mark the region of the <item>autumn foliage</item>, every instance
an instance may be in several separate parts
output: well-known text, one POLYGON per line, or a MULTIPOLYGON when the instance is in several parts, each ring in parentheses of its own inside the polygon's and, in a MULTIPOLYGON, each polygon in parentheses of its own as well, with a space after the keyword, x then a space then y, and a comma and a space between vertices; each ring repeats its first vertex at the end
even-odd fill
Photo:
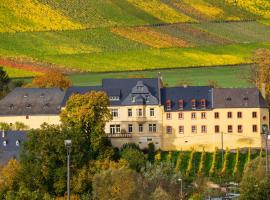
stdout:
POLYGON ((56 70, 51 70, 42 75, 34 78, 32 82, 32 83, 26 85, 26 87, 32 87, 47 88, 58 87, 62 89, 66 89, 72 85, 72 83, 65 75, 60 72, 56 70))

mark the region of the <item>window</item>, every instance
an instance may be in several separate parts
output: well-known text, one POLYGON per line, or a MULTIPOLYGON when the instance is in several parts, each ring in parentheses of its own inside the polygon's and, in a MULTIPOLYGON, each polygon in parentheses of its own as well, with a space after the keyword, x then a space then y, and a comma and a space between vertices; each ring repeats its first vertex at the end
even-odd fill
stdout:
POLYGON ((166 103, 166 110, 171 110, 171 100, 167 100, 166 103))
POLYGON ((132 117, 132 109, 128 109, 128 117, 132 117))
POLYGON ((257 112, 252 112, 252 118, 257 118, 257 112))
POLYGON ((185 113, 181 112, 179 113, 178 114, 178 118, 180 119, 184 119, 184 114, 185 113))
POLYGON ((183 101, 182 99, 178 101, 178 107, 181 111, 183 109, 184 105, 184 99, 183 101))
POLYGON ((207 127, 204 125, 202 125, 201 128, 201 133, 206 133, 207 131, 207 127))
POLYGON ((252 130, 253 132, 257 132, 258 130, 257 129, 257 125, 252 125, 252 130))
POLYGON ((243 128, 242 125, 238 125, 238 133, 242 133, 243 132, 243 128))
POLYGON ((206 112, 202 112, 201 115, 201 119, 206 119, 206 112))
POLYGON ((197 113, 193 112, 191 114, 191 119, 196 119, 196 114, 197 113))
POLYGON ((147 95, 145 96, 146 102, 149 102, 149 95, 147 95))
POLYGON ((172 127, 171 126, 167 126, 166 129, 167 134, 171 134, 172 132, 172 127))
POLYGON ((167 119, 171 119, 171 113, 166 113, 166 117, 167 119))
POLYGON ((111 109, 111 114, 113 118, 116 117, 118 117, 118 109, 111 109))
POLYGON ((192 127, 191 125, 191 131, 192 133, 196 133, 197 131, 197 127, 193 125, 192 127))
POLYGON ((26 107, 27 109, 31 109, 32 105, 31 107, 31 104, 27 104, 26 107))
POLYGON ((179 126, 179 134, 183 134, 184 132, 184 126, 179 126))
POLYGON ((5 139, 3 142, 3 146, 7 146, 7 141, 5 139))
POLYGON ((194 99, 191 100, 191 105, 192 109, 196 109, 196 100, 194 99))
POLYGON ((220 131, 220 127, 217 125, 215 125, 215 133, 219 133, 220 131))
POLYGON ((16 140, 16 146, 19 146, 20 145, 20 141, 18 140, 16 140))
POLYGON ((14 105, 12 104, 10 104, 9 109, 12 110, 14 109, 14 105))
POLYGON ((131 99, 132 102, 134 103, 136 99, 135 96, 132 96, 131 99))
POLYGON ((119 124, 115 125, 110 125, 110 134, 114 134, 122 132, 121 131, 121 129, 119 124))
POLYGON ((151 132, 155 133, 156 131, 156 124, 149 124, 149 132, 151 132))
POLYGON ((205 99, 201 99, 200 104, 201 108, 204 109, 206 108, 206 100, 205 99))
POLYGON ((219 119, 219 113, 217 112, 214 113, 214 118, 217 119, 219 119))
POLYGON ((237 112, 237 116, 238 118, 242 118, 242 112, 237 112))
POLYGON ((118 96, 110 96, 109 99, 111 101, 119 101, 120 99, 120 97, 118 96))
POLYGON ((232 125, 228 125, 227 133, 228 131, 228 133, 232 133, 233 132, 233 128, 232 125))
POLYGON ((139 131, 140 133, 143 132, 143 124, 139 124, 139 131))
POLYGON ((142 115, 143 117, 143 111, 140 107, 140 109, 137 109, 137 116, 141 117, 142 115))
POLYGON ((232 118, 232 112, 228 112, 227 114, 227 118, 232 118))
POLYGON ((150 115, 151 117, 155 116, 154 108, 150 108, 150 115))
POLYGON ((132 124, 128 124, 128 132, 131 133, 133 132, 133 125, 132 124))

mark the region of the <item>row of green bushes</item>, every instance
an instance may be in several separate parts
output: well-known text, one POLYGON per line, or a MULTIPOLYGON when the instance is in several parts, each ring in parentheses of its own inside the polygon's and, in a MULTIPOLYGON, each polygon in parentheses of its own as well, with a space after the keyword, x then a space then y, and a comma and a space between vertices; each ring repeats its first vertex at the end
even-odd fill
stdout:
MULTIPOLYGON (((207 152, 203 151, 201 152, 197 152, 193 149, 190 151, 184 151, 164 152, 160 151, 156 152, 154 158, 154 162, 162 163, 169 162, 173 164, 177 173, 179 173, 183 176, 188 177, 205 176, 214 178, 222 178, 227 180, 231 180, 238 181, 241 179, 245 166, 252 160, 259 156, 262 156, 262 150, 251 150, 250 148, 244 151, 238 149, 233 152, 228 149, 224 150, 222 163, 222 151, 217 149, 213 152, 207 152)), ((149 159, 154 156, 148 154, 149 159)))

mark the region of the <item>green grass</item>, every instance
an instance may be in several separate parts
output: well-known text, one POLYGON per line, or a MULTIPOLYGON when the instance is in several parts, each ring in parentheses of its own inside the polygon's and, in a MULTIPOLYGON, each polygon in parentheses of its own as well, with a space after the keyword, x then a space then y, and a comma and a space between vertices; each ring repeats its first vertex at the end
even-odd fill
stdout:
POLYGON ((221 37, 226 38, 233 41, 241 43, 246 43, 257 42, 270 41, 270 27, 262 24, 258 22, 253 21, 251 22, 243 22, 221 23, 206 23, 194 24, 193 26, 197 28, 199 28, 221 37))
POLYGON ((24 70, 12 68, 3 66, 0 65, 0 67, 4 67, 3 68, 7 73, 10 76, 8 77, 15 78, 30 77, 37 75, 37 73, 24 70))
POLYGON ((123 71, 131 71, 152 69, 173 68, 205 66, 228 65, 246 63, 251 62, 250 58, 254 50, 258 48, 270 48, 270 43, 253 43, 251 44, 241 44, 222 46, 212 46, 196 48, 182 48, 160 49, 153 49, 137 51, 116 52, 118 53, 111 52, 87 54, 57 55, 39 57, 40 60, 74 69, 85 71, 94 72, 123 71))
POLYGON ((252 85, 246 81, 245 77, 246 77, 249 71, 249 65, 244 65, 240 66, 215 67, 195 68, 176 69, 166 70, 158 70, 138 72, 127 72, 105 73, 86 73, 69 75, 74 85, 79 86, 87 86, 100 85, 103 78, 116 78, 139 77, 147 77, 151 78, 153 77, 157 77, 159 71, 163 78, 164 83, 170 86, 177 86, 182 84, 180 83, 187 83, 190 85, 196 85, 198 86, 207 85, 209 80, 217 81, 218 85, 222 87, 252 87, 252 85))

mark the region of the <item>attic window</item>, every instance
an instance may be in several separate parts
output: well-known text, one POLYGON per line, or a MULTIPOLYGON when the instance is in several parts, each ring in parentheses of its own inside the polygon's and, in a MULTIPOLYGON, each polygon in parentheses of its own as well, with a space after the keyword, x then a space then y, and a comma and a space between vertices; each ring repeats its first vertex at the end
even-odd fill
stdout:
POLYGON ((135 96, 132 96, 131 99, 134 104, 135 101, 135 96))
POLYGON ((204 108, 202 109, 206 108, 206 101, 203 97, 203 99, 201 99, 200 104, 201 108, 204 108))
POLYGON ((16 140, 16 146, 19 146, 20 144, 20 140, 16 140))
POLYGON ((5 131, 3 129, 2 134, 3 139, 5 136, 5 131))
POLYGON ((49 103, 47 103, 42 107, 44 108, 48 108, 49 107, 49 103))
POLYGON ((137 86, 137 88, 140 92, 141 91, 143 90, 143 86, 137 86))
POLYGON ((45 94, 43 93, 41 93, 40 97, 43 98, 45 97, 45 94))
POLYGON ((166 110, 171 110, 171 100, 169 98, 166 102, 166 110))
POLYGON ((231 97, 227 97, 226 99, 227 101, 231 101, 232 100, 231 97))
POLYGON ((145 96, 146 102, 149 102, 149 95, 147 95, 145 96))
POLYGON ((27 104, 26 107, 27 109, 31 109, 31 104, 27 104))
POLYGON ((3 142, 3 146, 7 146, 7 141, 5 139, 3 142))
POLYGON ((248 97, 246 97, 242 98, 246 101, 248 101, 248 97))
POLYGON ((24 94, 24 98, 27 98, 28 96, 28 94, 24 94))
POLYGON ((120 97, 119 99, 119 96, 110 96, 109 99, 111 101, 119 101, 120 97))
POLYGON ((13 110, 14 109, 14 105, 12 104, 10 104, 9 107, 10 110, 13 110))
POLYGON ((191 101, 191 105, 192 109, 196 109, 196 99, 192 99, 191 101))
POLYGON ((184 105, 184 101, 185 100, 182 99, 178 100, 178 107, 179 109, 183 109, 184 105))

